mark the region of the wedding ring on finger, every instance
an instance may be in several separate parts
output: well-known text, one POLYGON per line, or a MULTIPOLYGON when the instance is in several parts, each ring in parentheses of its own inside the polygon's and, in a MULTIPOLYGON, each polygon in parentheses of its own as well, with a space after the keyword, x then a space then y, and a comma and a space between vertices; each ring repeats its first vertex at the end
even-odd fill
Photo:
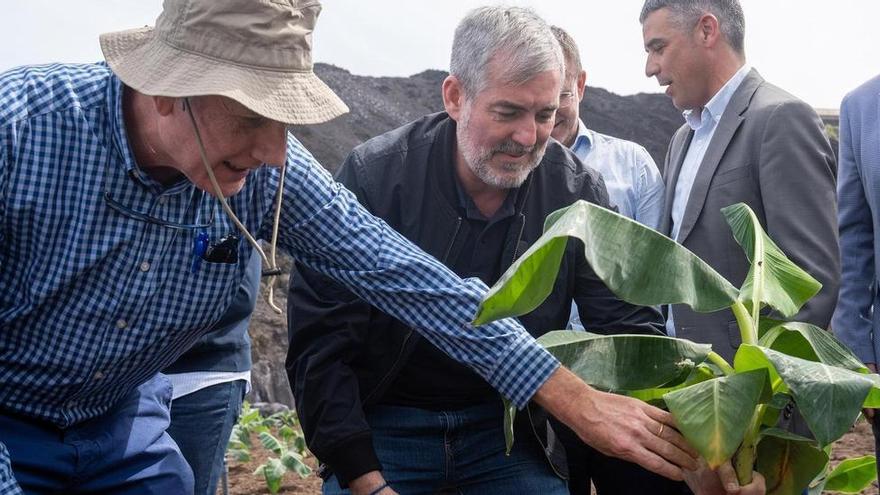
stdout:
POLYGON ((657 436, 662 438, 662 434, 664 430, 665 426, 665 423, 661 423, 661 425, 658 431, 657 436))

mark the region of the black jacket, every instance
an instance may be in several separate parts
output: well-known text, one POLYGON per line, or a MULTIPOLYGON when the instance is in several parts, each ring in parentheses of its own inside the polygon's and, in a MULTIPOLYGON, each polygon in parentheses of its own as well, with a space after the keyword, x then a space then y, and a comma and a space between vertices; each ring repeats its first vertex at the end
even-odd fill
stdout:
MULTIPOLYGON (((372 447, 370 429, 362 411, 381 399, 421 336, 409 327, 374 308, 329 279, 299 264, 292 270, 288 306, 290 347, 287 359, 288 374, 308 446, 318 459, 336 474, 343 487, 356 476, 382 468, 372 447)), ((339 171, 336 179, 350 189, 369 211, 442 262, 454 251, 466 225, 459 216, 452 170, 430 170, 428 157, 435 140, 442 139, 443 126, 456 125, 446 114, 433 114, 372 139, 354 149, 339 171)), ((615 297, 586 264, 580 242, 571 240, 568 246, 552 293, 540 307, 519 319, 534 336, 567 326, 573 297, 588 330, 600 333, 662 333, 662 318, 655 309, 630 305, 615 297)), ((505 269, 541 235, 546 215, 581 198, 607 207, 609 198, 600 174, 582 164, 569 149, 551 140, 541 163, 521 187, 516 200, 516 210, 501 254, 501 269, 505 269)), ((530 414, 535 431, 557 473, 565 473, 564 454, 548 432, 546 414, 532 406, 530 414)))

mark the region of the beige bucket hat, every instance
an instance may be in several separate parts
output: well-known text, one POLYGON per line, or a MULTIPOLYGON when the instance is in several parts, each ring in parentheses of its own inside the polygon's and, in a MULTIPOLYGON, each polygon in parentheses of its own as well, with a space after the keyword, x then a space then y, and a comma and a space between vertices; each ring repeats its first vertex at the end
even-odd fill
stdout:
POLYGON ((332 90, 314 74, 311 53, 312 33, 322 6, 318 0, 164 0, 163 9, 154 26, 102 34, 99 42, 108 65, 125 84, 144 94, 177 97, 205 95, 222 95, 235 100, 262 116, 288 124, 313 124, 327 121, 347 112, 348 108, 332 90))

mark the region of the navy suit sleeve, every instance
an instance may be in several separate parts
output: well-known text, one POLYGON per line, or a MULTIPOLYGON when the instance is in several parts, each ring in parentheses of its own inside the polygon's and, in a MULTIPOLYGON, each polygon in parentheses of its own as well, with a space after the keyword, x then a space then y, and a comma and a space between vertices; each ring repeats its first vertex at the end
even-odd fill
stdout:
POLYGON ((861 109, 853 106, 858 102, 849 97, 841 105, 840 122, 840 138, 838 187, 839 201, 839 225, 842 272, 840 293, 832 324, 833 331, 865 363, 877 363, 872 340, 872 323, 869 317, 875 289, 874 231, 872 213, 865 194, 865 185, 862 180, 862 164, 860 158, 860 124, 857 120, 861 109))

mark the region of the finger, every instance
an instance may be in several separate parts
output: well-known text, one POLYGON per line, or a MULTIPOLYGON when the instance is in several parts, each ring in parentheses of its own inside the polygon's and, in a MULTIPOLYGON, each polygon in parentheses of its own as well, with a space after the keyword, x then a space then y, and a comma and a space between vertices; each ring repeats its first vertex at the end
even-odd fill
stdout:
POLYGON ((728 494, 734 494, 739 493, 741 488, 739 484, 735 470, 729 461, 728 461, 717 468, 716 472, 723 487, 728 494))
POLYGON ((629 461, 636 463, 648 470, 672 480, 679 481, 684 481, 684 474, 681 468, 670 462, 661 456, 647 449, 642 449, 633 454, 629 461))
POLYGON ((863 411, 865 417, 869 422, 873 423, 874 416, 875 412, 875 410, 870 408, 863 409, 863 411))
MULTIPOLYGON (((692 457, 697 458, 699 455, 684 438, 678 431, 674 417, 671 413, 649 405, 645 404, 644 410, 648 416, 657 421, 668 426, 662 431, 664 439, 673 443, 679 448, 689 453, 692 457), (670 435, 665 434, 668 431, 670 435)), ((660 432, 659 426, 655 432, 660 432)))
POLYGON ((674 427, 666 427, 662 432, 661 438, 683 451, 693 459, 697 459, 700 455, 674 427))
POLYGON ((677 427, 675 420, 671 413, 650 405, 643 403, 641 403, 643 410, 650 418, 673 427, 677 427))
MULTIPOLYGON (((663 438, 654 434, 649 437, 646 444, 649 450, 661 456, 668 461, 679 467, 693 471, 698 468, 697 456, 689 453, 690 448, 684 449, 678 446, 681 445, 688 446, 683 437, 676 431, 670 427, 663 430, 663 438)), ((655 428, 655 430, 659 429, 659 423, 655 428)))

